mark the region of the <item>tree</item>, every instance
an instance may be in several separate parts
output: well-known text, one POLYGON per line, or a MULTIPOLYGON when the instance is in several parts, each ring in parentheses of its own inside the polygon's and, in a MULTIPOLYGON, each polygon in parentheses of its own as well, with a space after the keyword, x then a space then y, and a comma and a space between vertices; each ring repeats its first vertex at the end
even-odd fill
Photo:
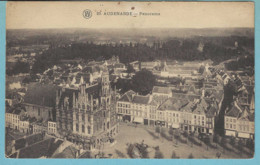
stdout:
POLYGON ((172 142, 173 140, 173 135, 174 131, 173 133, 173 128, 170 128, 168 132, 171 136, 172 142))
POLYGON ((30 65, 27 63, 21 61, 17 61, 19 62, 16 62, 14 66, 11 70, 7 70, 7 74, 10 75, 15 75, 21 73, 29 73, 30 69, 30 65))
POLYGON ((208 134, 204 139, 204 141, 207 147, 207 151, 208 149, 208 147, 210 143, 210 138, 208 134))
POLYGON ((193 144, 194 132, 191 132, 189 135, 190 140, 191 144, 191 147, 193 147, 193 144))
POLYGON ((23 84, 29 84, 31 80, 31 78, 29 77, 25 77, 22 81, 23 84))
POLYGON ((231 137, 230 142, 230 143, 233 147, 236 143, 236 141, 235 137, 231 137))
POLYGON ((47 74, 49 77, 53 76, 53 70, 49 70, 47 73, 47 74))
POLYGON ((175 132, 176 146, 178 143, 178 141, 180 137, 180 133, 179 129, 176 129, 175 132))
POLYGON ((189 154, 188 159, 193 159, 194 157, 192 153, 190 153, 190 156, 189 154))
POLYGON ((156 134, 157 132, 159 137, 160 135, 160 127, 158 126, 156 126, 155 130, 156 134))
POLYGON ((178 158, 175 152, 176 151, 172 151, 172 153, 171 158, 175 159, 178 158))
POLYGON ((227 142, 227 139, 224 137, 222 137, 221 140, 221 142, 220 142, 223 148, 223 152, 225 152, 225 146, 227 142))
POLYGON ((135 71, 135 70, 132 65, 129 64, 127 67, 127 71, 125 72, 130 73, 136 72, 135 71))
POLYGON ((213 142, 218 143, 220 142, 220 136, 218 134, 214 134, 213 138, 213 142))
POLYGON ((162 153, 159 148, 159 145, 156 149, 154 158, 159 159, 165 158, 164 157, 162 153))
POLYGON ((145 70, 142 70, 136 73, 135 76, 134 75, 132 79, 133 85, 133 90, 137 92, 142 95, 145 95, 151 92, 153 88, 154 84, 155 86, 156 79, 154 75, 150 71, 143 69, 145 70))
POLYGON ((242 139, 239 139, 238 143, 238 147, 241 152, 242 154, 244 150, 244 148, 243 150, 244 144, 244 143, 242 139))

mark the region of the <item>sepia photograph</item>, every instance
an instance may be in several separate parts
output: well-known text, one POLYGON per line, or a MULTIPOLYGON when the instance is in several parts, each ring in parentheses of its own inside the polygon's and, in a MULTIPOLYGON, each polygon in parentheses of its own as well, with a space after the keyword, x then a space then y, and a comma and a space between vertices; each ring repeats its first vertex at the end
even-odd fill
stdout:
POLYGON ((252 159, 255 155, 255 10, 254 2, 49 2, 6 2, 6 64, 5 89, 5 138, 5 158, 16 159, 30 158, 41 159, 56 159, 60 158, 75 159, 252 159))

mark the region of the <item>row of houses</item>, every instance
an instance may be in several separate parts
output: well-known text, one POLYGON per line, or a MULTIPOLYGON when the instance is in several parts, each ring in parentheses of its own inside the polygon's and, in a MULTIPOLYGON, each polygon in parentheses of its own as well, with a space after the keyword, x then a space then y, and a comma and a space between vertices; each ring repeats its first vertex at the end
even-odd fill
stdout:
POLYGON ((9 110, 8 108, 5 114, 5 123, 6 127, 15 130, 22 132, 21 133, 30 134, 43 133, 43 132, 54 135, 58 132, 57 131, 56 122, 52 121, 53 120, 41 121, 37 120, 35 117, 30 117, 26 111, 22 109, 15 108, 10 108, 9 110))
POLYGON ((218 106, 214 100, 207 98, 202 97, 198 99, 189 100, 189 99, 184 97, 181 99, 177 97, 173 97, 171 92, 168 87, 153 87, 155 92, 150 95, 144 96, 139 95, 132 91, 131 90, 125 93, 117 102, 117 111, 118 119, 120 120, 144 124, 154 126, 158 125, 164 127, 168 127, 181 129, 181 130, 190 132, 207 133, 213 134, 215 124, 215 120, 218 112, 218 106))
POLYGON ((211 72, 220 80, 221 80, 226 87, 228 84, 232 84, 234 88, 233 102, 225 109, 224 118, 224 134, 227 136, 249 139, 254 139, 255 129, 255 100, 254 91, 254 80, 252 77, 246 76, 240 77, 238 73, 227 73, 222 70, 221 70, 214 68, 210 68, 211 72))

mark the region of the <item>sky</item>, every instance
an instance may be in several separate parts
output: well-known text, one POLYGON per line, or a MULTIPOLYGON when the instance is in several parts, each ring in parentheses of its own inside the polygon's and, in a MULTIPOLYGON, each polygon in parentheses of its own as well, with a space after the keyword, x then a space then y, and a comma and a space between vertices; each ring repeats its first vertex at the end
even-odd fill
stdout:
POLYGON ((58 28, 218 28, 247 27, 254 28, 254 2, 7 2, 6 17, 6 29, 35 29, 58 28), (148 13, 160 13, 160 15, 154 16, 114 16, 96 15, 97 11, 106 12, 133 12, 137 13, 141 12, 148 13), (92 11, 92 17, 88 19, 83 17, 83 12, 86 8, 92 11))

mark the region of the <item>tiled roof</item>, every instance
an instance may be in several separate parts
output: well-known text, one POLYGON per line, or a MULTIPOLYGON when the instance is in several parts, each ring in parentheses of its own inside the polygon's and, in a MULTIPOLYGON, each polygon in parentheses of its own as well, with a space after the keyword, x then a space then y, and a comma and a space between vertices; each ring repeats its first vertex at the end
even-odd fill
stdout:
POLYGON ((75 158, 77 150, 78 149, 73 148, 75 147, 69 146, 66 148, 60 153, 53 155, 52 158, 75 158))
POLYGON ((216 107, 212 106, 207 110, 206 115, 208 117, 214 117, 217 111, 216 107))
POLYGON ((250 122, 251 121, 255 121, 255 113, 250 113, 248 118, 250 122))
POLYGON ((180 109, 180 111, 185 112, 192 113, 193 110, 195 106, 194 102, 190 102, 184 106, 180 109))
POLYGON ((33 83, 28 86, 28 89, 25 95, 24 100, 25 103, 37 105, 49 107, 55 107, 56 91, 57 87, 56 87, 53 85, 46 85, 38 83, 33 83))
POLYGON ((137 95, 135 96, 134 97, 132 102, 134 103, 141 104, 148 104, 149 102, 150 97, 148 96, 143 96, 137 95))
POLYGON ((229 110, 227 111, 226 116, 235 117, 239 117, 240 113, 242 113, 242 111, 241 107, 236 104, 233 104, 229 110))
POLYGON ((154 86, 152 92, 153 93, 160 93, 167 94, 171 93, 171 92, 170 88, 166 87, 154 86))
POLYGON ((31 145, 40 141, 44 139, 43 138, 42 134, 35 134, 28 136, 24 138, 17 139, 15 142, 15 149, 17 150, 25 147, 27 145, 25 144, 30 145, 31 145))
POLYGON ((205 111, 206 111, 205 107, 201 104, 198 103, 194 108, 196 109, 193 109, 193 113, 204 115, 205 115, 205 111))
POLYGON ((7 110, 6 108, 6 113, 10 113, 18 115, 22 113, 24 111, 20 108, 8 108, 7 110))
POLYGON ((62 143, 62 141, 61 140, 55 141, 54 137, 49 139, 47 139, 34 144, 20 150, 18 158, 36 158, 47 157, 51 157, 53 154, 58 148, 62 143))
POLYGON ((168 99, 161 105, 160 106, 158 109, 161 110, 173 110, 177 111, 184 106, 188 104, 188 100, 184 99, 180 100, 181 99, 170 98, 168 99))

